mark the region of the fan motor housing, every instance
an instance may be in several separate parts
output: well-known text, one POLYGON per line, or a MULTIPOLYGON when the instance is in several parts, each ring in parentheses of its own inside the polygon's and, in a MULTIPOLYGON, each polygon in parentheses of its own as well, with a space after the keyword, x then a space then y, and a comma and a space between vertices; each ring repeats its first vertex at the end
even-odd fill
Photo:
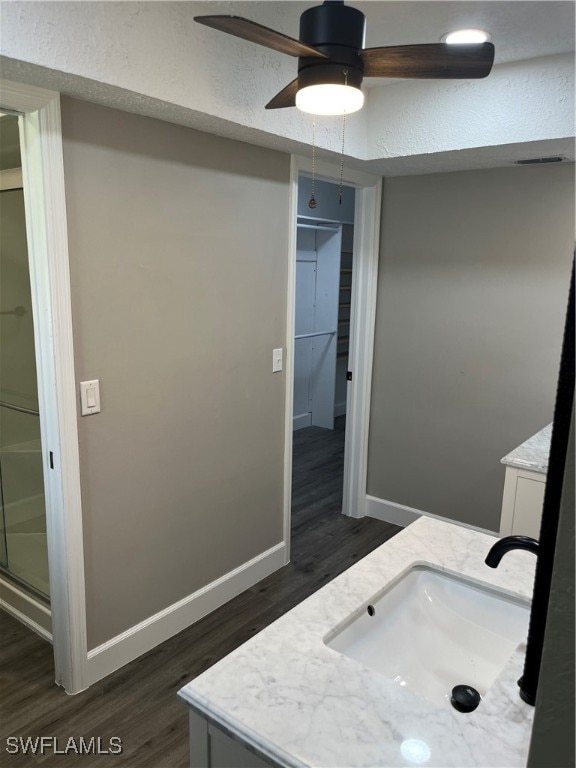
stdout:
POLYGON ((360 87, 363 77, 363 63, 359 53, 364 48, 365 30, 365 16, 361 11, 338 2, 327 2, 307 10, 300 16, 300 41, 314 47, 329 57, 329 62, 315 57, 299 57, 299 88, 319 82, 344 83, 343 70, 347 72, 346 78, 349 85, 360 87))
POLYGON ((360 50, 364 47, 365 33, 365 15, 357 9, 335 2, 327 2, 322 5, 311 8, 304 12, 300 18, 300 41, 313 46, 332 45, 345 46, 360 50))

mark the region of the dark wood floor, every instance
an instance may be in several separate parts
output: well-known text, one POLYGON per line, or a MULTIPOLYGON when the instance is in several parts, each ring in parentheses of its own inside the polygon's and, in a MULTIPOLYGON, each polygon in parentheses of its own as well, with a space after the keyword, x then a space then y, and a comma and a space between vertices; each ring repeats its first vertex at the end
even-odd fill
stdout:
POLYGON ((399 531, 397 527, 371 519, 344 518, 340 513, 344 426, 342 418, 334 431, 309 428, 295 433, 292 562, 186 630, 77 696, 68 696, 53 683, 52 647, 0 610, 0 766, 45 766, 58 768, 130 766, 136 768, 188 768, 186 709, 175 696, 179 688, 399 531), (103 743, 113 736, 121 737, 124 751, 121 756, 54 755, 36 756, 10 755, 5 752, 5 737, 12 736, 52 736, 64 743, 70 737, 102 737, 103 743))

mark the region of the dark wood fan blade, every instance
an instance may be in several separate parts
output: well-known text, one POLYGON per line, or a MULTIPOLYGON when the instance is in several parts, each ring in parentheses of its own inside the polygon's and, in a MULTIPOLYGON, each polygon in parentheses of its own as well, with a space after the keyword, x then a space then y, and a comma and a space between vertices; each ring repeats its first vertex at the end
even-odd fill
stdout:
POLYGON ((364 75, 368 77, 465 79, 486 77, 490 73, 494 58, 494 45, 490 43, 467 45, 452 45, 440 43, 366 49, 360 52, 364 63, 364 75))
POLYGON ((296 57, 309 57, 328 58, 324 54, 312 47, 302 43, 279 32, 238 16, 214 15, 212 16, 200 16, 193 18, 196 22, 286 54, 296 57))
POLYGON ((295 100, 298 89, 298 79, 295 79, 271 99, 266 105, 265 109, 274 109, 290 107, 294 107, 296 104, 295 100))

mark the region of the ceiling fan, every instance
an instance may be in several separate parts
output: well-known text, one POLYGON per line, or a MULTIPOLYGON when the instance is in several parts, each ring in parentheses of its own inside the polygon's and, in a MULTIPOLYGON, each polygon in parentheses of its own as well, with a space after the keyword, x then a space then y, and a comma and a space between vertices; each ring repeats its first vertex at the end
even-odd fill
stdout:
POLYGON ((300 17, 300 39, 296 40, 279 32, 238 16, 214 15, 194 17, 196 22, 272 49, 298 58, 298 76, 265 105, 268 110, 295 106, 304 111, 319 115, 350 114, 363 106, 362 82, 364 77, 466 79, 486 77, 490 72, 494 58, 494 46, 490 43, 450 45, 445 43, 420 44, 373 48, 364 48, 365 30, 365 15, 357 9, 344 5, 343 0, 325 0, 324 4, 307 9, 300 17))

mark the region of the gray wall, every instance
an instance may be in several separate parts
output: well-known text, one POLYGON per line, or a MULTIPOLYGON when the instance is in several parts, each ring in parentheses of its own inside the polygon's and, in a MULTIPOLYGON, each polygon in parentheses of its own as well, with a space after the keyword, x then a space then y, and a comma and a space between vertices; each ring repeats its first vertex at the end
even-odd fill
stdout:
POLYGON ((66 193, 69 226, 76 379, 101 379, 102 414, 78 418, 87 587, 88 643, 90 649, 184 597, 282 540, 284 409, 285 374, 272 374, 272 348, 284 346, 286 309, 289 160, 287 155, 64 97, 62 104, 66 193))
POLYGON ((575 662, 574 658, 575 638, 575 522, 574 518, 575 500, 575 467, 574 416, 573 410, 570 438, 567 453, 557 539, 541 668, 539 679, 534 722, 528 764, 529 768, 549 768, 553 765, 559 768, 572 768, 575 764, 575 736, 574 732, 575 712, 575 662))
POLYGON ((369 451, 368 494, 486 529, 498 530, 504 473, 500 458, 551 421, 574 240, 574 166, 517 167, 386 179, 384 191, 369 451))

